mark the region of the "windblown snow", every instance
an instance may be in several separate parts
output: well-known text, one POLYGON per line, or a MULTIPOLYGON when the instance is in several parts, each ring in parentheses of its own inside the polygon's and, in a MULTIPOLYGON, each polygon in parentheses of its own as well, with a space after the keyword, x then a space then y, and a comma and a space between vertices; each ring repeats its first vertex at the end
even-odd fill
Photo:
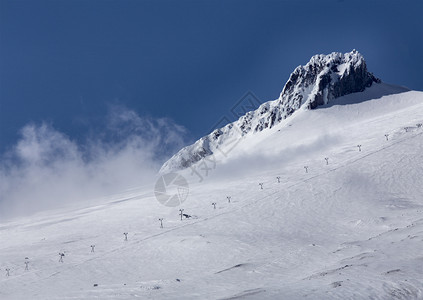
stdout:
POLYGON ((290 117, 269 130, 241 139, 228 156, 216 154, 213 161, 202 161, 179 173, 190 182, 190 196, 181 206, 172 208, 163 206, 155 200, 152 187, 141 187, 111 196, 98 206, 70 208, 40 213, 31 217, 0 222, 0 299, 306 299, 423 299, 423 140, 423 93, 381 83, 374 84, 363 92, 347 95, 315 110, 298 110, 290 117), (181 208, 193 218, 181 220, 178 214, 181 208), (63 263, 59 261, 59 253, 65 253, 63 263), (160 228, 159 218, 163 218, 164 228, 160 228), (123 232, 128 232, 128 241, 124 240, 123 232), (95 252, 91 252, 91 245, 95 245, 95 252), (25 257, 29 263, 25 271, 25 257))

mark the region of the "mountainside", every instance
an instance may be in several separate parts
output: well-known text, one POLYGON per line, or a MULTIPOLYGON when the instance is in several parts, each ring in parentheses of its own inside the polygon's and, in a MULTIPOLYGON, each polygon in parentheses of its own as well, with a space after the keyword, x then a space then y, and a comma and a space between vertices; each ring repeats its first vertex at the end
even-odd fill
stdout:
POLYGON ((247 113, 236 121, 214 131, 191 145, 184 148, 177 153, 162 166, 160 173, 166 173, 186 168, 206 157, 215 153, 234 141, 250 133, 260 132, 277 124, 291 115, 300 108, 313 109, 319 106, 326 104, 339 97, 349 94, 363 91, 374 83, 382 82, 368 71, 363 57, 358 51, 354 50, 345 54, 334 52, 328 55, 314 55, 305 66, 298 66, 290 76, 278 99, 264 103, 256 110, 247 113))
MULTIPOLYGON (((189 197, 178 207, 163 206, 156 200, 153 186, 141 187, 106 197, 100 204, 58 209, 8 221, 0 220, 0 299, 264 299, 423 299, 423 167, 423 93, 381 83, 374 85, 362 92, 345 95, 318 109, 297 111, 289 118, 255 136, 241 140, 227 160, 216 162, 216 167, 207 174, 198 167, 202 180, 189 169, 177 172, 189 182, 189 197), (179 208, 192 217, 180 219, 179 208), (59 253, 65 253, 63 262, 59 262, 59 253), (30 268, 25 271, 26 256, 30 268), (128 232, 128 240, 124 241, 124 232, 128 232), (95 245, 95 252, 91 252, 91 245, 95 245), (163 219, 163 229, 158 219, 163 219)), ((171 194, 180 192, 176 186, 168 185, 166 192, 171 194)))

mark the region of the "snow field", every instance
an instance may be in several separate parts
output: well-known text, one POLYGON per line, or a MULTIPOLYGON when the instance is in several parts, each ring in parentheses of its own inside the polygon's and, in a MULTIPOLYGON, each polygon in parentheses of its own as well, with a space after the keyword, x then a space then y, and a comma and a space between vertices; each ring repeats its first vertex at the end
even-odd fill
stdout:
MULTIPOLYGON (((182 206, 193 218, 180 221, 178 209, 161 206, 154 198, 153 187, 130 191, 108 199, 101 204, 84 208, 58 210, 0 223, 0 273, 10 267, 10 277, 0 276, 0 299, 9 299, 332 299, 422 299, 423 295, 423 130, 415 125, 423 121, 423 92, 403 92, 372 100, 355 103, 329 106, 311 111, 299 111, 276 127, 255 138, 245 137, 231 153, 229 158, 217 157, 218 164, 202 182, 189 169, 180 173, 190 181, 190 196, 182 206), (29 271, 24 270, 24 257, 30 257, 29 271), (58 252, 66 253, 63 264, 58 262, 58 252), (165 227, 161 229, 158 219, 163 217, 165 227), (123 232, 129 232, 128 241, 124 241, 123 232), (95 252, 90 253, 92 243, 96 245, 95 252), (226 196, 232 196, 231 203, 227 202, 226 196), (309 172, 305 174, 304 166, 309 166, 309 172), (281 176, 281 183, 277 183, 276 176, 281 176), (358 143, 362 145, 361 153, 357 148, 358 143), (262 191, 258 182, 264 182, 262 191), (211 202, 217 202, 215 210, 211 202), (324 161, 329 156, 329 165, 324 161)), ((338 102, 352 102, 348 95, 338 102)))

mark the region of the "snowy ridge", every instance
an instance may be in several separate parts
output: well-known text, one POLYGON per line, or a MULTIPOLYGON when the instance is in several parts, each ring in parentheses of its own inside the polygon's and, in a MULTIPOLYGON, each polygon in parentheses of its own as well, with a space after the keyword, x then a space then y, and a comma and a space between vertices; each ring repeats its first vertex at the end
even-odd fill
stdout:
POLYGON ((255 111, 251 111, 242 116, 236 121, 214 131, 208 135, 200 139, 193 144, 182 149, 171 158, 162 166, 160 173, 166 173, 186 168, 206 157, 215 153, 220 147, 224 147, 233 141, 252 133, 260 132, 265 129, 273 127, 302 107, 312 109, 328 103, 332 100, 345 95, 363 91, 375 82, 380 84, 380 80, 367 71, 365 60, 359 52, 355 50, 345 54, 334 52, 328 55, 314 55, 305 66, 298 66, 290 76, 278 99, 264 103, 255 111))

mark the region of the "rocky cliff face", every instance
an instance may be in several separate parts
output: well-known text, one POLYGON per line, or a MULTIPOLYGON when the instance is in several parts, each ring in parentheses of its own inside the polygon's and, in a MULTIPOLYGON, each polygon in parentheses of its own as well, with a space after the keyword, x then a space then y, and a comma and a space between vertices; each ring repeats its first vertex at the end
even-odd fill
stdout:
POLYGON ((376 78, 372 73, 368 72, 363 56, 355 50, 345 54, 334 52, 328 55, 314 55, 305 66, 298 66, 290 76, 278 99, 264 103, 255 111, 251 111, 242 116, 236 121, 214 131, 193 144, 182 149, 163 165, 160 172, 165 173, 186 168, 221 149, 230 149, 230 144, 246 134, 255 133, 272 127, 288 117, 294 112, 302 107, 312 109, 325 104, 336 98, 352 93, 364 91, 366 87, 370 87, 374 83, 380 83, 380 79, 376 78))

